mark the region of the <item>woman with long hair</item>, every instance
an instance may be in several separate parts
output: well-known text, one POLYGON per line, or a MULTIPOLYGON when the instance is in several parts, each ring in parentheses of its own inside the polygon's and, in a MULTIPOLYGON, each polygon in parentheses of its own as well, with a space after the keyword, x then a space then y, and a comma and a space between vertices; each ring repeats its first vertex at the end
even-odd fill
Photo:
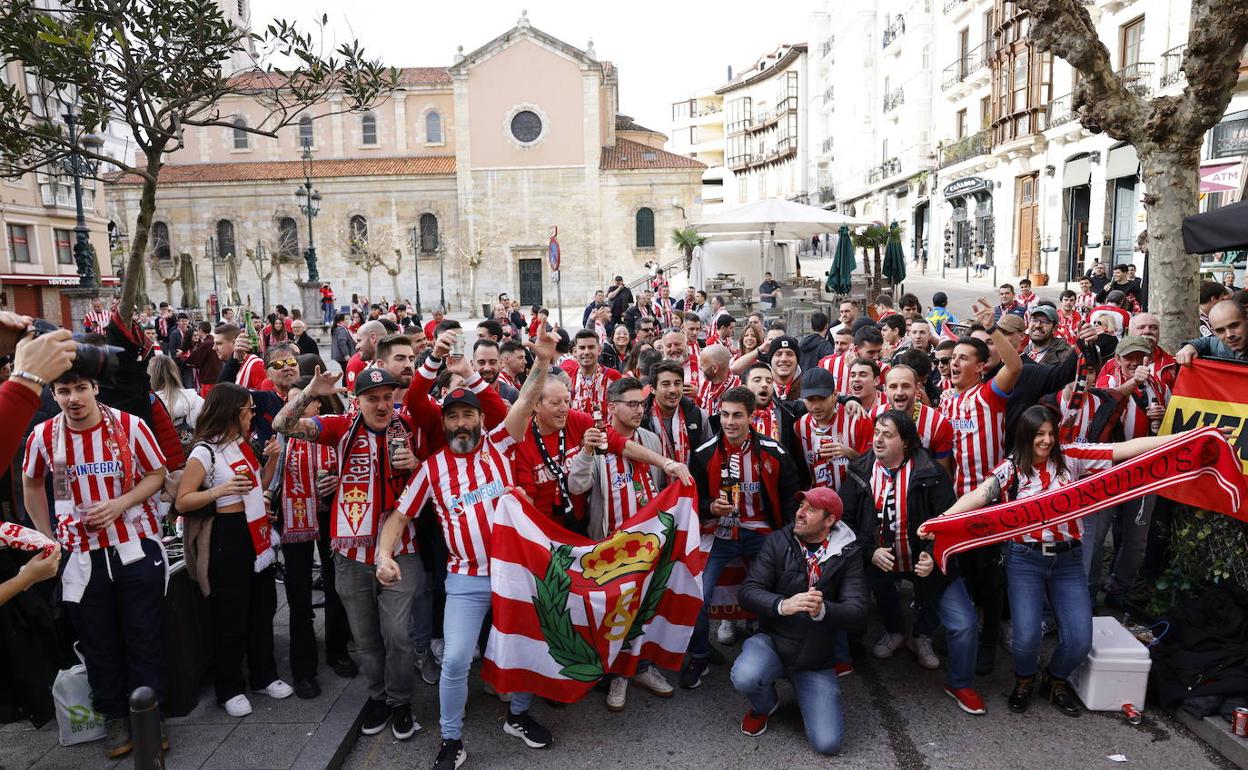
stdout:
POLYGON ((230 716, 244 717, 253 711, 245 693, 249 688, 279 699, 291 696, 293 689, 278 677, 274 654, 273 619, 276 609, 274 567, 277 539, 270 526, 269 515, 260 483, 261 465, 247 441, 256 409, 249 389, 228 383, 213 387, 200 414, 191 451, 178 488, 177 509, 187 514, 186 549, 189 564, 209 601, 212 617, 212 642, 216 697, 230 716), (250 688, 245 684, 242 668, 246 658, 250 688), (207 511, 206 517, 188 515, 207 511))
POLYGON ((191 438, 205 400, 192 389, 183 387, 183 383, 176 364, 169 356, 155 355, 149 361, 147 370, 152 390, 163 402, 176 429, 184 449, 189 448, 191 438))
MULTIPOLYGON (((1092 639, 1092 605, 1081 555, 1083 520, 1048 527, 1006 543, 1005 571, 1013 625, 1013 660, 1016 682, 1007 700, 1011 711, 1025 712, 1037 685, 1038 661, 1046 596, 1058 623, 1058 643, 1041 678, 1042 693, 1064 714, 1077 717, 1081 709, 1066 679, 1088 655, 1092 639)), ((1038 405, 1024 410, 1016 426, 1014 449, 976 489, 959 499, 943 516, 975 510, 997 502, 1029 498, 1076 482, 1082 477, 1111 467, 1176 439, 1177 435, 1139 438, 1118 443, 1061 445, 1058 441, 1059 416, 1050 406, 1038 405)))
POLYGON ((633 335, 626 325, 620 323, 615 326, 608 342, 604 345, 599 357, 599 364, 622 372, 630 356, 633 339, 633 335))
POLYGON ((363 312, 357 308, 351 311, 350 322, 348 325, 348 330, 354 335, 366 320, 363 312))

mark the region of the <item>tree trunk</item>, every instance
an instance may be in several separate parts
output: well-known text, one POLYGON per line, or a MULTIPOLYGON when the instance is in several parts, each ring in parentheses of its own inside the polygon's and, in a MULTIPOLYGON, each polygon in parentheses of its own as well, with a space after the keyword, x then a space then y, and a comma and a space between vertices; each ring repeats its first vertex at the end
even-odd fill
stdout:
POLYGON ((1162 150, 1148 142, 1135 145, 1141 161, 1142 178, 1147 190, 1143 200, 1147 214, 1147 273, 1149 280, 1148 309, 1160 318, 1160 344, 1165 350, 1176 351, 1184 340, 1194 337, 1197 331, 1198 281, 1197 257, 1186 254, 1182 237, 1183 217, 1196 213, 1199 191, 1199 144, 1187 151, 1162 150))
MULTIPOLYGON (((153 216, 155 208, 156 186, 154 179, 145 179, 140 197, 138 218, 135 225, 118 307, 118 313, 125 324, 129 325, 138 298, 140 277, 145 269, 144 260, 153 216)), ((149 163, 148 171, 153 171, 153 178, 156 172, 149 163)))

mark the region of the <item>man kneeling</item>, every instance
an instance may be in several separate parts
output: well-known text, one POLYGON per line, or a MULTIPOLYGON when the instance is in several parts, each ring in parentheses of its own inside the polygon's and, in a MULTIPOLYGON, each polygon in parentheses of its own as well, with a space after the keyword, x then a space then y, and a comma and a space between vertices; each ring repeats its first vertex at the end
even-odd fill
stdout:
POLYGON ((737 596, 741 607, 760 616, 760 632, 746 640, 730 674, 734 688, 747 697, 750 706, 742 722, 742 732, 755 737, 766 731, 768 718, 779 706, 774 681, 787 676, 796 693, 808 740, 818 753, 830 755, 838 753, 843 738, 843 722, 833 650, 836 632, 861 630, 865 625, 867 603, 862 561, 853 531, 841 521, 842 501, 832 489, 820 487, 798 494, 801 501, 793 523, 768 536, 737 596))

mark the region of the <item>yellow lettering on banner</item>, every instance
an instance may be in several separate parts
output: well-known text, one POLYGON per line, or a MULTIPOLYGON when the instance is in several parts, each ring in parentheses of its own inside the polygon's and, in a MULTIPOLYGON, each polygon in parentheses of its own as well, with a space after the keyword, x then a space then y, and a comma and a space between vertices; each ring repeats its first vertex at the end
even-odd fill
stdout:
POLYGON ((605 619, 604 624, 612 630, 603 636, 610 641, 618 641, 623 639, 632 625, 637 610, 630 610, 630 604, 637 591, 637 585, 631 585, 622 591, 614 607, 605 619))
POLYGON ((1248 403, 1238 403, 1215 400, 1194 398, 1189 396, 1171 395, 1159 433, 1166 435, 1209 426, 1232 429, 1233 433, 1228 440, 1236 451, 1241 464, 1241 471, 1248 476, 1248 430, 1244 430, 1248 417, 1248 403))

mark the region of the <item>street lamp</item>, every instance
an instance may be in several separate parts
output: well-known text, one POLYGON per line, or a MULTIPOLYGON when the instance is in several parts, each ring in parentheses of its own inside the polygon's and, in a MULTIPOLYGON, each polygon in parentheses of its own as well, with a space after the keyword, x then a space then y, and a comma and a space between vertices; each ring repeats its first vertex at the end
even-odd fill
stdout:
POLYGON ((414 227, 411 230, 412 245, 416 284, 415 309, 416 320, 418 324, 422 323, 423 319, 421 303, 419 267, 420 247, 418 228, 414 227))
POLYGON ((440 283, 440 307, 444 313, 447 312, 447 305, 445 295, 444 251, 444 250, 439 238, 439 243, 436 249, 439 261, 440 283))
POLYGON ((63 115, 73 152, 60 161, 61 168, 73 177, 76 213, 75 238, 73 253, 81 287, 98 287, 98 279, 95 273, 93 256, 89 242, 89 232, 86 225, 83 201, 82 176, 94 177, 99 165, 98 161, 86 158, 78 150, 80 142, 87 151, 97 154, 103 146, 103 140, 95 134, 82 135, 77 132, 77 115, 71 110, 63 115))
POLYGON ((320 193, 313 188, 311 175, 312 169, 312 157, 310 141, 305 139, 303 143, 302 164, 305 179, 303 186, 297 189, 295 194, 300 201, 300 211, 306 215, 307 219, 308 236, 309 244, 304 253, 308 274, 308 283, 314 283, 319 282, 319 275, 315 250, 313 232, 313 220, 319 212, 321 197, 320 193))

